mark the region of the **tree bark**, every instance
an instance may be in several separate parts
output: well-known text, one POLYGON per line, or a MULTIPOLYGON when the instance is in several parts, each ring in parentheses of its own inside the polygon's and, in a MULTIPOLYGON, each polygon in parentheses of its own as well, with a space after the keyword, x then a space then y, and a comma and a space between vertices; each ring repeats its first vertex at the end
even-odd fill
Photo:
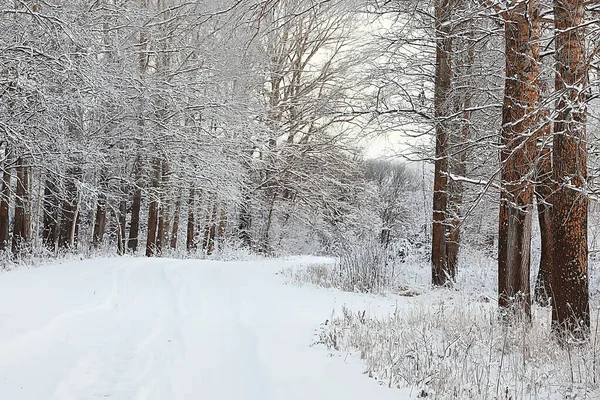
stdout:
POLYGON ((531 232, 534 186, 532 182, 534 178, 533 162, 537 156, 536 138, 539 133, 538 120, 536 115, 539 98, 539 0, 513 3, 505 14, 506 66, 505 88, 502 121, 501 181, 502 189, 499 218, 498 273, 499 305, 505 317, 509 311, 531 318, 530 273, 531 232))
POLYGON ((117 227, 118 233, 117 231, 118 245, 117 249, 119 255, 124 255, 126 251, 126 223, 127 207, 127 203, 125 199, 122 199, 119 203, 119 208, 117 221, 118 225, 117 227))
POLYGON ((195 217, 194 213, 195 207, 195 190, 191 187, 190 191, 187 204, 188 208, 187 225, 186 234, 186 250, 190 251, 196 248, 195 237, 195 217))
POLYGON ((252 248, 252 242, 251 231, 252 217, 250 211, 250 194, 246 191, 240 207, 238 221, 238 236, 241 241, 243 246, 247 248, 252 248))
POLYGON ((96 210, 92 243, 95 248, 98 248, 103 239, 105 231, 106 221, 106 196, 105 192, 107 189, 107 171, 102 171, 100 175, 100 180, 99 184, 100 188, 100 192, 98 195, 96 210))
POLYGON ((158 195, 157 190, 159 185, 159 181, 161 173, 161 159, 155 156, 153 163, 153 170, 152 187, 153 191, 150 195, 149 211, 148 216, 148 228, 146 246, 146 256, 151 257, 156 254, 157 240, 158 210, 158 195))
POLYGON ((174 213, 172 230, 171 234, 170 243, 170 247, 175 250, 177 247, 178 236, 179 224, 181 209, 181 196, 177 198, 177 200, 175 204, 175 209, 174 213))
MULTIPOLYGON (((552 233, 552 201, 551 197, 553 189, 552 181, 551 152, 549 147, 545 146, 542 150, 538 166, 538 174, 536 188, 537 205, 541 239, 541 254, 539 267, 534 292, 534 300, 541 305, 546 305, 550 304, 552 300, 551 277, 553 252, 552 233)), ((548 128, 545 140, 550 140, 548 128)))
POLYGON ((553 177, 557 187, 553 199, 552 221, 554 254, 552 276, 553 303, 552 320, 554 329, 559 335, 570 334, 581 340, 588 336, 590 326, 589 303, 587 228, 588 198, 586 193, 587 181, 586 116, 586 95, 588 88, 585 30, 584 26, 585 14, 585 3, 577 0, 555 0, 554 5, 556 64, 555 91, 560 94, 556 108, 558 114, 554 124, 553 151, 553 177))
POLYGON ((435 127, 436 135, 433 205, 432 250, 432 283, 436 286, 442 286, 450 283, 454 280, 453 272, 449 270, 446 248, 446 237, 447 229, 446 225, 448 201, 448 155, 447 151, 449 122, 447 118, 449 114, 450 106, 448 101, 451 87, 452 71, 450 55, 452 50, 452 39, 450 35, 450 20, 453 4, 451 0, 435 0, 436 53, 435 84, 434 100, 436 123, 435 127))
POLYGON ((22 156, 17 159, 16 169, 17 171, 17 183, 15 204, 14 219, 12 246, 12 253, 17 256, 25 249, 29 240, 29 229, 28 225, 29 221, 28 215, 29 199, 29 167, 25 165, 25 161, 22 156))
POLYGON ((157 244, 157 253, 162 255, 163 248, 168 247, 168 237, 170 217, 170 212, 169 199, 167 198, 168 174, 169 174, 167 161, 163 158, 162 163, 161 171, 160 192, 159 196, 160 200, 160 203, 158 225, 157 244))
POLYGON ((141 167, 142 159, 139 155, 136 160, 134 168, 135 184, 131 208, 131 215, 129 233, 129 237, 127 245, 128 249, 135 254, 137 250, 139 242, 139 228, 142 194, 142 169, 141 167))
POLYGON ((64 249, 73 248, 76 242, 76 236, 78 232, 77 228, 78 220, 78 196, 76 184, 75 182, 80 174, 80 169, 77 167, 70 167, 67 171, 65 182, 65 189, 62 204, 62 212, 59 241, 59 248, 64 249))
POLYGON ((202 245, 202 249, 206 254, 208 247, 210 234, 211 222, 211 211, 210 206, 206 209, 205 214, 203 233, 202 245))
POLYGON ((207 255, 211 255, 214 251, 215 245, 215 240, 217 229, 217 224, 218 212, 217 201, 213 206, 209 231, 207 249, 207 255))
POLYGON ((60 202, 58 194, 58 188, 56 184, 56 178, 49 173, 45 180, 43 208, 44 212, 43 221, 43 231, 42 233, 44 244, 49 251, 55 252, 59 234, 59 218, 60 202))
POLYGON ((227 207, 224 205, 222 205, 221 210, 219 221, 218 230, 218 242, 219 250, 223 250, 224 246, 225 246, 227 226, 227 207))
POLYGON ((9 225, 10 219, 9 214, 10 194, 11 174, 9 162, 10 152, 7 147, 5 150, 5 158, 3 171, 2 188, 0 203, 0 250, 4 251, 7 249, 9 241, 9 225))

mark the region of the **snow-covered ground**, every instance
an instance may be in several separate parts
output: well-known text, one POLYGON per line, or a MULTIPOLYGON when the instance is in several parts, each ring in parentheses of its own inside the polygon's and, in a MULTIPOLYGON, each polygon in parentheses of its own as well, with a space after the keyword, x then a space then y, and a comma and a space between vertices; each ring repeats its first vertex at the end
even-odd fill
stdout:
POLYGON ((227 262, 157 259, 110 258, 76 262, 0 274, 0 398, 14 400, 72 399, 149 399, 172 400, 185 399, 268 400, 401 399, 410 397, 409 390, 391 390, 364 375, 362 363, 352 357, 330 356, 323 346, 313 346, 319 326, 343 303, 351 309, 385 315, 394 311, 395 303, 389 299, 304 286, 286 285, 283 277, 276 274, 280 270, 315 261, 308 258, 243 262, 227 262))

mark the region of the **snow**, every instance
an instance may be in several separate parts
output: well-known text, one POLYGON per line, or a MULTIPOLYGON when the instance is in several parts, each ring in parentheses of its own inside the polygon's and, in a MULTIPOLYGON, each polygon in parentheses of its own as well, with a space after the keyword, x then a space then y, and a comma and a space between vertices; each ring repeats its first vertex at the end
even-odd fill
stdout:
POLYGON ((287 285, 277 271, 324 259, 300 258, 238 262, 127 258, 106 258, 4 273, 0 275, 0 391, 3 399, 19 400, 68 399, 223 399, 232 400, 355 399, 376 398, 380 400, 410 398, 410 391, 389 389, 363 374, 362 363, 353 357, 330 356, 323 346, 313 346, 320 324, 330 317, 333 309, 344 304, 351 309, 386 315, 396 307, 392 300, 372 296, 352 294, 306 286, 287 285))

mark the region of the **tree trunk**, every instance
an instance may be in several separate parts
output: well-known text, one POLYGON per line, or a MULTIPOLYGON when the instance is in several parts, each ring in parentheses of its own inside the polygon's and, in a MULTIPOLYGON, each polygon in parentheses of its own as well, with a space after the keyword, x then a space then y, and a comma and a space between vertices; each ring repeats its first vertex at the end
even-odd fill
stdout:
POLYGON ((238 236, 241 241, 243 246, 247 248, 251 248, 252 244, 251 229, 252 219, 250 211, 250 194, 245 190, 246 192, 242 201, 239 212, 238 229, 238 236))
POLYGON ((70 167, 67 171, 67 176, 65 180, 65 190, 62 205, 62 214, 59 241, 59 248, 65 249, 75 247, 77 230, 76 228, 78 221, 78 195, 75 181, 80 174, 80 171, 78 167, 70 167))
POLYGON ((194 214, 195 204, 195 189, 191 188, 187 204, 188 206, 187 226, 186 233, 186 250, 190 251, 196 248, 195 239, 195 218, 194 214))
POLYGON ((159 185, 159 181, 161 173, 161 158, 155 157, 153 164, 153 170, 152 187, 153 191, 150 195, 149 211, 148 216, 148 228, 146 246, 146 256, 151 257, 156 254, 157 242, 158 209, 158 195, 157 190, 159 185))
MULTIPOLYGON (((546 305, 550 304, 552 299, 551 278, 553 250, 552 233, 551 197, 553 188, 552 183, 551 152, 549 147, 545 146, 542 151, 538 166, 538 173, 536 189, 538 216, 541 238, 541 252, 540 263, 534 291, 534 300, 541 305, 546 305)), ((548 128, 546 140, 550 140, 550 133, 548 128)))
POLYGON ((55 252, 59 234, 58 230, 59 226, 59 217, 60 203, 58 189, 56 182, 56 178, 48 173, 45 182, 43 208, 44 215, 43 218, 43 231, 42 233, 44 244, 49 251, 55 252))
POLYGON ((94 247, 98 248, 103 239, 105 231, 106 221, 106 196, 105 192, 107 189, 107 171, 103 171, 100 175, 100 189, 101 191, 98 195, 95 220, 94 225, 93 238, 92 242, 94 247))
POLYGON ((181 197, 178 197, 175 205, 175 209, 174 213, 172 230, 171 234, 170 243, 170 247, 175 250, 177 248, 178 234, 179 226, 179 222, 181 210, 181 197))
POLYGON ((127 203, 125 199, 122 199, 119 203, 118 219, 117 217, 118 224, 117 228, 118 232, 117 236, 118 238, 118 255, 124 255, 126 251, 125 245, 126 243, 126 223, 127 207, 127 203))
POLYGON ((163 248, 168 247, 168 237, 170 217, 170 210, 169 201, 167 197, 168 181, 168 164, 165 158, 162 161, 161 173, 160 190, 159 198, 160 196, 160 203, 158 224, 157 245, 157 253, 162 255, 163 248))
POLYGON ((271 252, 270 236, 270 229, 272 224, 273 218, 274 207, 277 195, 276 190, 272 190, 272 194, 270 196, 270 200, 269 207, 267 215, 266 225, 265 225, 260 243, 259 251, 263 253, 267 254, 271 252))
POLYGON ((552 219, 553 243, 554 251, 552 277, 553 302, 552 319, 555 332, 570 334, 580 339, 585 338, 589 332, 590 325, 589 304, 588 273, 587 216, 588 211, 587 180, 586 115, 587 71, 586 47, 584 22, 585 16, 585 2, 574 0, 556 0, 554 4, 556 67, 555 90, 560 95, 556 108, 558 114, 554 124, 553 151, 553 177, 557 187, 553 199, 552 219))
POLYGON ((508 310, 529 318, 531 313, 530 278, 531 224, 532 220, 534 171, 532 165, 537 155, 536 138, 539 133, 538 120, 536 116, 539 97, 539 1, 531 0, 526 3, 514 3, 505 14, 506 64, 506 75, 502 122, 501 183, 503 188, 501 196, 499 219, 498 274, 499 305, 505 316, 508 310))
POLYGON ((211 255, 214 251, 215 245, 215 240, 217 228, 217 224, 218 212, 217 202, 216 201, 213 207, 210 226, 208 240, 207 251, 207 255, 211 255))
POLYGON ((28 234, 29 230, 27 226, 27 217, 26 217, 29 200, 29 195, 28 168, 25 164, 24 157, 18 157, 16 166, 17 176, 17 183, 15 204, 14 219, 12 246, 12 254, 19 256, 26 246, 29 239, 28 234))
POLYGON ((447 200, 448 184, 448 155, 447 151, 449 122, 447 118, 450 110, 449 97, 451 86, 452 73, 450 56, 452 49, 452 40, 450 34, 450 20, 452 9, 452 0, 435 0, 436 53, 435 84, 434 100, 436 123, 435 127, 436 135, 433 205, 432 250, 432 283, 436 286, 442 286, 450 283, 454 280, 453 272, 449 270, 446 249, 446 236, 447 230, 446 223, 448 198, 447 200))
POLYGON ((0 203, 0 250, 4 251, 8 248, 9 234, 9 226, 10 218, 9 213, 10 191, 11 175, 9 161, 10 153, 7 147, 5 150, 5 158, 3 171, 2 188, 0 203))
POLYGON ((211 223, 211 219, 210 221, 211 216, 210 207, 206 209, 204 225, 203 232, 202 249, 206 254, 208 248, 210 233, 211 223))
POLYGON ((224 246, 225 246, 227 226, 227 209, 226 205, 222 205, 221 210, 219 221, 218 230, 218 242, 219 250, 223 250, 224 246))
POLYGON ((142 194, 142 169, 141 167, 142 159, 139 155, 136 160, 134 168, 135 180, 135 184, 131 208, 131 215, 128 241, 127 246, 130 251, 135 253, 137 250, 139 242, 139 228, 142 194))

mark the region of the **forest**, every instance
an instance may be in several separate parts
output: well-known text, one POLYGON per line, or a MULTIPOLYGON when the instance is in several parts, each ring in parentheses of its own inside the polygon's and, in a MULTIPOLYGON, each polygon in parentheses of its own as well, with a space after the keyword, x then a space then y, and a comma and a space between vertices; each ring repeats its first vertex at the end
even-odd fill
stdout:
POLYGON ((562 341, 584 341, 590 336, 590 277, 599 247, 598 145, 600 106, 600 6, 595 0, 224 0, 52 0, 4 0, 0 5, 0 167, 0 247, 4 268, 33 260, 74 255, 110 254, 178 258, 233 257, 237 254, 271 256, 310 254, 340 257, 338 285, 352 291, 375 292, 387 290, 407 260, 425 266, 430 284, 451 289, 471 253, 481 254, 497 266, 497 301, 501 317, 508 321, 532 319, 532 304, 551 305, 552 332, 562 341))

